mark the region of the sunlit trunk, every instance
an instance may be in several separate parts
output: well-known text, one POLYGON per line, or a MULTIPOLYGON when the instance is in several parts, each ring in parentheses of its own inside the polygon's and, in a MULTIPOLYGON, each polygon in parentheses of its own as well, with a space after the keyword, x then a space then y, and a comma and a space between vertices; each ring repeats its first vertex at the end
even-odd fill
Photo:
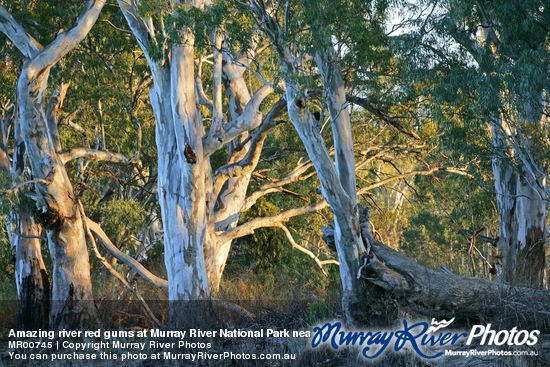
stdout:
MULTIPOLYGON (((360 261, 366 250, 361 234, 355 192, 355 179, 349 176, 349 167, 354 167, 353 156, 345 153, 349 146, 353 146, 353 141, 349 141, 352 131, 345 131, 349 128, 349 116, 347 121, 341 121, 337 116, 333 122, 339 131, 335 136, 339 141, 336 145, 340 148, 337 154, 338 170, 336 170, 325 146, 314 117, 306 108, 305 99, 290 79, 285 81, 288 112, 291 120, 307 150, 309 157, 313 163, 322 186, 322 191, 334 214, 335 226, 334 234, 340 269, 340 276, 342 287, 342 307, 349 325, 364 324, 365 310, 368 304, 362 279, 357 279, 357 274, 361 265, 360 261), (351 195, 348 191, 353 187, 351 195)), ((344 104, 337 106, 339 102, 337 91, 339 87, 335 81, 335 90, 327 85, 329 97, 333 105, 331 109, 336 112, 346 109, 344 104)))
MULTIPOLYGON (((51 287, 50 280, 43 261, 41 249, 41 227, 35 222, 25 199, 5 217, 5 224, 7 228, 14 261, 14 270, 19 306, 19 328, 26 330, 34 330, 47 327, 51 300, 51 287)), ((14 144, 14 158, 11 166, 6 147, 5 135, 2 130, 0 142, 0 170, 18 176, 22 174, 24 166, 24 161, 22 155, 24 149, 23 142, 19 133, 19 121, 14 121, 15 125, 14 144)))
POLYGON ((165 259, 169 284, 169 300, 174 301, 182 301, 207 299, 210 294, 203 249, 207 226, 205 200, 205 166, 208 162, 203 158, 198 123, 199 115, 194 102, 194 93, 193 74, 186 72, 186 67, 193 69, 193 54, 192 47, 173 46, 172 64, 158 69, 154 87, 151 91, 150 96, 156 120, 156 136, 158 152, 158 195, 164 231, 165 259))
POLYGON ((92 294, 89 262, 81 211, 64 166, 51 145, 44 109, 44 99, 49 69, 37 72, 32 66, 25 65, 18 82, 19 109, 21 121, 21 129, 33 175, 45 181, 36 185, 37 203, 37 218, 46 231, 53 264, 53 284, 50 323, 57 326, 67 328, 94 324, 96 316, 92 294))

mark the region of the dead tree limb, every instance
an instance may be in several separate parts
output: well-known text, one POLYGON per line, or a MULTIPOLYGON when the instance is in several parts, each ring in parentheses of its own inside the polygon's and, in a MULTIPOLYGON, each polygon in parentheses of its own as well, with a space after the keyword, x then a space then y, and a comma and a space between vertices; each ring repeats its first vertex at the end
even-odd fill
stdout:
MULTIPOLYGON (((370 231, 368 212, 363 208, 360 212, 361 229, 364 238, 368 238, 372 251, 364 256, 358 276, 368 284, 376 287, 384 294, 395 302, 399 310, 418 315, 446 318, 455 317, 463 323, 484 323, 488 322, 505 327, 517 326, 519 328, 540 330, 542 334, 550 332, 550 292, 546 290, 515 286, 474 277, 449 274, 426 268, 413 261, 403 254, 374 239, 370 231)), ((329 227, 324 227, 324 240, 328 243, 335 240, 329 227)))

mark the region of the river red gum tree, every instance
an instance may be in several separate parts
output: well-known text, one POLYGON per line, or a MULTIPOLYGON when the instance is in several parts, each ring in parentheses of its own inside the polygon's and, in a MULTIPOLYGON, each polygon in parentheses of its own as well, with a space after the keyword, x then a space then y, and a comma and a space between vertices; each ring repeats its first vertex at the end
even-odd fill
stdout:
POLYGON ((0 6, 0 28, 24 56, 25 60, 17 85, 17 92, 21 134, 23 138, 32 174, 35 180, 35 190, 38 219, 46 231, 53 264, 52 278, 53 282, 50 324, 55 327, 66 328, 89 325, 95 322, 96 316, 92 293, 90 277, 90 269, 83 223, 83 214, 67 174, 60 152, 56 151, 57 129, 48 125, 45 108, 45 98, 50 69, 64 56, 78 45, 87 34, 95 22, 105 2, 104 0, 89 0, 72 28, 67 31, 60 31, 52 43, 44 47, 28 34, 3 6, 0 6))

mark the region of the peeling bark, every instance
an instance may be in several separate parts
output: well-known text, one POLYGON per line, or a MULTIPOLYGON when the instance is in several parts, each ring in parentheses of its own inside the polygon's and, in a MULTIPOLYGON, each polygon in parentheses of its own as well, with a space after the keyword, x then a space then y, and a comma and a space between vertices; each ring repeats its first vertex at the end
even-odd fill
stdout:
MULTIPOLYGON (((19 326, 24 330, 34 330, 47 327, 51 301, 51 283, 42 257, 40 236, 41 229, 25 205, 21 204, 7 216, 5 221, 8 229, 10 242, 14 259, 14 269, 19 305, 19 326)), ((9 160, 0 162, 1 169, 9 173, 9 160)), ((21 161, 15 160, 12 172, 21 171, 21 161)), ((7 153, 2 146, 1 151, 7 153)))
POLYGON ((25 212, 19 212, 19 222, 16 230, 17 232, 13 238, 12 247, 15 251, 15 267, 16 283, 19 300, 19 324, 22 329, 27 330, 34 330, 48 326, 48 321, 51 302, 51 286, 49 277, 44 263, 42 258, 41 247, 41 241, 39 237, 41 229, 32 216, 25 212))
MULTIPOLYGON (((5 223, 8 230, 10 243, 14 260, 14 269, 19 305, 19 327, 25 330, 34 330, 47 327, 51 301, 51 283, 42 258, 40 234, 42 229, 36 222, 27 205, 21 203, 16 207, 14 207, 10 214, 5 217, 5 223)), ((17 177, 21 176, 24 170, 23 150, 24 146, 20 132, 19 121, 14 117, 15 130, 14 137, 14 153, 11 166, 8 156, 5 117, 0 117, 1 126, 0 133, 0 170, 17 177)), ((22 194, 16 190, 16 194, 22 194)))
POLYGON ((50 69, 85 37, 95 22, 106 0, 89 0, 72 28, 66 32, 60 32, 52 42, 45 49, 32 39, 1 5, 0 28, 23 54, 27 59, 23 66, 17 85, 21 131, 33 176, 40 181, 34 186, 37 199, 37 220, 44 228, 47 234, 50 252, 53 262, 53 282, 50 326, 58 328, 74 328, 90 326, 96 322, 96 313, 92 295, 89 262, 81 212, 73 189, 62 161, 55 148, 58 144, 56 126, 49 125, 45 110, 45 96, 50 69))
MULTIPOLYGON (((211 103, 204 92, 200 78, 200 61, 198 67, 199 76, 195 76, 193 36, 189 30, 181 28, 182 44, 167 46, 164 59, 158 63, 148 56, 148 44, 155 41, 150 37, 153 22, 144 20, 138 14, 136 1, 119 0, 123 13, 146 56, 153 75, 154 83, 150 96, 156 121, 156 138, 158 150, 159 168, 158 194, 164 231, 165 261, 168 272, 170 300, 185 300, 208 299, 211 291, 217 292, 232 241, 219 242, 217 232, 233 228, 238 221, 250 178, 249 166, 245 160, 250 144, 242 144, 247 138, 248 131, 257 127, 262 121, 262 115, 259 111, 260 104, 273 90, 270 86, 263 86, 251 97, 242 74, 245 69, 236 66, 229 55, 222 55, 223 37, 218 29, 211 36, 214 47, 213 99, 211 103), (209 158, 212 153, 221 148, 229 143, 229 161, 237 173, 218 186, 214 184, 209 158), (213 111, 213 120, 210 130, 205 134, 202 118, 197 104, 201 101, 213 111), (230 99, 231 121, 226 122, 222 112, 222 79, 230 99)), ((200 1, 188 4, 200 8, 205 4, 200 1)), ((258 160, 252 160, 254 167, 258 160)))
MULTIPOLYGON (((497 246, 501 252, 503 264, 503 281, 511 284, 522 285, 531 285, 542 288, 545 282, 545 263, 546 203, 540 199, 539 194, 525 181, 528 176, 527 172, 518 172, 510 161, 514 153, 508 146, 502 134, 509 130, 502 126, 493 126, 493 145, 495 149, 495 155, 493 159, 493 170, 499 219, 499 239, 497 246)), ((544 186, 543 177, 539 177, 540 184, 544 186)), ((501 124, 500 120, 494 123, 501 124)))

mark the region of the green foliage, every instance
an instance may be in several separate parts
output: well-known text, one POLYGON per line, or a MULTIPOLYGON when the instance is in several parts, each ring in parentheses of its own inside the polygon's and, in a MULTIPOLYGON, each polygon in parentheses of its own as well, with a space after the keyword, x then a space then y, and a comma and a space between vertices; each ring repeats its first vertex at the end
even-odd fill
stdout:
MULTIPOLYGON (((301 55, 334 46, 339 57, 334 63, 342 69, 347 91, 368 100, 375 108, 421 136, 421 142, 412 141, 371 111, 354 107, 351 111, 357 162, 372 159, 357 171, 358 186, 367 186, 400 174, 442 165, 464 167, 472 178, 446 174, 395 181, 372 190, 360 200, 370 206, 373 225, 383 240, 435 270, 442 264, 458 274, 469 274, 467 242, 458 230, 487 228, 485 234, 495 237, 497 232, 491 165, 491 132, 487 123, 494 115, 507 114, 516 119, 525 114, 525 106, 539 97, 550 81, 548 35, 550 9, 540 1, 476 1, 424 3, 443 7, 428 19, 410 20, 406 34, 388 35, 390 1, 303 0, 275 9, 275 17, 283 31, 276 46, 267 49, 252 62, 246 78, 251 91, 262 84, 253 75, 256 71, 276 86, 282 77, 277 60, 277 46, 292 44, 292 50, 301 55), (479 54, 473 55, 464 47, 458 47, 454 36, 463 41, 483 39, 479 25, 484 23, 478 4, 483 6, 501 39, 495 55, 486 40, 480 43, 479 54)), ((68 173, 90 217, 103 223, 104 231, 124 250, 135 256, 136 239, 147 226, 151 209, 157 205, 153 191, 156 170, 155 123, 147 95, 151 85, 148 63, 132 36, 118 30, 128 28, 117 6, 106 5, 96 25, 81 45, 51 70, 50 87, 72 81, 61 115, 62 119, 78 109, 71 121, 83 127, 86 135, 69 128, 60 129, 64 150, 84 146, 135 156, 138 124, 143 132, 140 158, 144 167, 122 167, 106 163, 90 163, 82 173, 78 162, 68 163, 68 173)), ((223 285, 237 284, 235 292, 248 288, 252 295, 261 287, 266 293, 282 297, 295 287, 309 294, 338 294, 338 266, 326 265, 326 278, 309 257, 291 247, 280 228, 264 228, 235 242, 237 249, 223 285)), ((206 55, 211 52, 210 36, 220 26, 226 31, 225 46, 235 54, 259 37, 261 46, 266 40, 256 31, 254 21, 242 6, 229 1, 218 1, 202 10, 166 0, 139 0, 139 13, 159 27, 147 51, 154 62, 163 60, 167 46, 184 42, 185 32, 193 32, 196 54, 206 55)), ((68 30, 85 2, 80 0, 69 10, 61 0, 35 2, 1 1, 37 40, 47 45, 61 28, 68 30)), ((251 178, 250 192, 265 182, 283 177, 306 153, 291 124, 282 124, 272 130, 266 139, 258 173, 251 178)), ((314 177, 285 187, 286 192, 266 195, 240 217, 243 222, 322 199, 315 191, 319 181, 314 177)), ((291 219, 287 224, 296 240, 323 259, 334 258, 320 238, 320 227, 333 220, 329 209, 315 215, 291 219)), ((4 35, 0 35, 0 107, 4 108, 14 100, 14 90, 22 59, 4 35)), ((537 160, 549 167, 547 131, 530 122, 521 133, 534 137, 532 149, 537 160)), ((313 59, 292 77, 304 92, 324 89, 313 59)), ((312 324, 329 316, 333 307, 325 298, 312 303, 305 315, 312 324)), ((162 242, 156 242, 143 263, 157 274, 164 274, 162 242)), ((5 232, 0 238, 0 263, 6 276, 13 276, 11 253, 5 232)), ((34 206, 27 195, 3 197, 3 214, 20 205, 34 206)), ((219 150, 210 157, 213 170, 228 162, 227 150, 219 150)), ((322 97, 307 101, 310 109, 327 115, 326 102, 322 97)), ((333 141, 329 123, 322 132, 329 149, 333 141)), ((3 190, 16 182, 1 173, 0 185, 3 190)), ((211 65, 203 64, 204 85, 211 80, 211 65)), ((272 96, 261 105, 264 116, 278 96, 272 96)), ((496 255, 480 244, 482 250, 492 260, 496 255)), ((103 284, 104 275, 97 272, 98 284, 103 284)), ((211 112, 203 110, 206 121, 211 112)))
POLYGON ((173 42, 178 43, 184 43, 183 35, 182 31, 190 31, 194 36, 194 44, 198 52, 200 52, 205 49, 209 49, 210 44, 209 40, 213 30, 220 26, 228 16, 229 12, 226 1, 218 1, 210 6, 201 9, 194 7, 188 7, 184 4, 175 6, 174 11, 167 15, 165 21, 168 35, 173 42))
POLYGON ((313 325, 318 322, 322 321, 328 318, 331 313, 330 307, 322 300, 316 300, 310 304, 309 309, 307 309, 305 314, 308 324, 313 325))
POLYGON ((145 224, 146 212, 142 205, 135 200, 114 199, 116 200, 111 200, 100 206, 101 213, 103 220, 103 227, 107 235, 112 239, 115 244, 123 244, 131 238, 138 236, 140 231, 144 228, 145 224))
MULTIPOLYGON (((14 274, 14 264, 13 257, 10 244, 8 238, 8 234, 4 225, 0 226, 0 264, 2 264, 2 274, 4 278, 13 278, 14 274)), ((0 294, 5 293, 2 291, 0 291, 0 294)), ((5 219, 1 217, 0 218, 5 219)))
MULTIPOLYGON (((244 237, 239 240, 240 248, 248 262, 259 268, 270 268, 276 265, 281 258, 283 243, 286 239, 280 230, 272 228, 262 228, 255 230, 254 234, 244 237)), ((279 213, 279 208, 263 198, 260 198, 254 207, 243 215, 242 220, 245 221, 258 217, 263 217, 273 215, 279 213)))

